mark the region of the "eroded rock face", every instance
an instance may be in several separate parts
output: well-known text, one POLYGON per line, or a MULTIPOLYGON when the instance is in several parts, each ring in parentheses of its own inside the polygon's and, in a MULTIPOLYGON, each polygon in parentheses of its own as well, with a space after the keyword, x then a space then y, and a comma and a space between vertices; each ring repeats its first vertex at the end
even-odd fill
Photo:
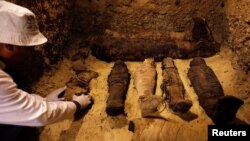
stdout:
POLYGON ((8 0, 10 1, 25 7, 29 9, 36 14, 36 15, 38 19, 40 31, 48 38, 48 42, 46 43, 42 49, 44 53, 44 55, 48 58, 50 62, 48 63, 56 63, 62 56, 64 48, 65 50, 65 45, 68 39, 73 18, 74 6, 76 0, 44 0, 40 1, 20 0, 8 0))
POLYGON ((250 14, 249 10, 247 10, 249 7, 250 2, 248 1, 242 1, 232 0, 226 2, 227 15, 229 32, 228 45, 234 52, 235 53, 234 62, 234 67, 240 67, 246 74, 250 73, 250 22, 250 14))
POLYGON ((149 0, 108 0, 104 1, 92 0, 90 1, 85 1, 82 7, 85 13, 82 18, 86 19, 83 23, 88 27, 84 31, 93 35, 100 35, 104 30, 108 28, 114 31, 122 33, 128 33, 133 34, 146 31, 150 31, 154 30, 159 31, 176 31, 178 32, 187 30, 192 27, 192 17, 201 16, 205 18, 211 27, 211 31, 215 33, 215 38, 221 43, 226 37, 227 32, 224 32, 225 28, 225 21, 224 10, 221 6, 221 1, 213 0, 209 1, 203 0, 181 1, 179 5, 175 5, 175 0, 159 0, 155 1, 149 0), (91 29, 95 28, 95 30, 91 29))

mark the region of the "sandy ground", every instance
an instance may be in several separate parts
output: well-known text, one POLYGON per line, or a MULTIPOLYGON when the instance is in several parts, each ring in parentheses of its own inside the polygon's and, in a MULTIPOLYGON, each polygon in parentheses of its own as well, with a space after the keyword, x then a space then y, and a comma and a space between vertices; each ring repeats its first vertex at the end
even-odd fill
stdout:
MULTIPOLYGON (((95 102, 91 109, 87 113, 84 117, 77 121, 73 121, 73 118, 56 123, 51 125, 45 126, 41 134, 40 139, 42 141, 102 141, 132 141, 133 133, 128 130, 128 122, 136 118, 140 118, 141 116, 138 103, 137 104, 138 96, 133 83, 133 74, 137 67, 143 62, 125 62, 132 76, 131 79, 125 103, 125 114, 115 117, 108 116, 105 111, 107 98, 108 94, 107 89, 107 78, 114 63, 108 63, 101 61, 90 55, 86 60, 85 63, 89 69, 99 73, 99 77, 90 81, 90 87, 91 89, 89 95, 93 97, 95 102)), ((166 109, 162 112, 162 116, 166 118, 171 122, 179 123, 194 129, 197 133, 203 140, 207 140, 207 125, 213 124, 209 117, 205 113, 203 109, 199 105, 198 98, 190 84, 187 74, 189 66, 190 60, 182 60, 176 59, 175 62, 187 93, 186 98, 193 101, 193 105, 188 114, 182 116, 178 116, 170 110, 166 109)), ((226 48, 222 48, 221 52, 212 57, 205 59, 208 65, 214 70, 224 89, 225 95, 233 95, 238 97, 244 99, 245 103, 238 112, 237 117, 240 119, 250 123, 250 115, 246 108, 250 108, 250 99, 237 93, 237 89, 235 86, 237 79, 237 73, 231 65, 232 52, 226 48)), ((71 61, 64 59, 58 66, 57 71, 44 76, 36 86, 40 89, 40 93, 44 93, 53 88, 63 86, 73 74, 71 67, 72 66, 71 61)), ((160 86, 162 79, 161 62, 156 62, 158 76, 156 94, 159 95, 163 95, 160 86)), ((196 140, 196 137, 191 137, 184 140, 196 140)))

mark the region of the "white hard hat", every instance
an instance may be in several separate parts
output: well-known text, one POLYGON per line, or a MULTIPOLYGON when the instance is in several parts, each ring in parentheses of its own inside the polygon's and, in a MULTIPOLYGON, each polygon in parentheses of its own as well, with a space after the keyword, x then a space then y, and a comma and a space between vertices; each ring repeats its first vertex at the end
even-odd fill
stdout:
POLYGON ((35 14, 26 8, 17 5, 9 2, 0 0, 0 43, 4 43, 13 45, 24 46, 33 46, 42 44, 46 42, 47 42, 47 38, 39 31, 38 23, 35 14))

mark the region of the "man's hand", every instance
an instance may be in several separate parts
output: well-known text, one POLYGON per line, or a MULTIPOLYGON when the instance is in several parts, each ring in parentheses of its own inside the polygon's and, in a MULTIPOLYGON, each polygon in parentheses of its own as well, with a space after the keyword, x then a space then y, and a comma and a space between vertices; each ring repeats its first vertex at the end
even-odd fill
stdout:
POLYGON ((91 102, 91 97, 87 95, 81 94, 83 95, 77 96, 78 95, 73 95, 73 96, 72 100, 78 102, 80 104, 81 108, 82 109, 88 106, 91 102))
POLYGON ((64 97, 60 98, 58 96, 63 93, 66 89, 68 87, 65 86, 63 87, 62 87, 58 89, 54 90, 54 91, 47 95, 45 99, 47 100, 45 101, 60 101, 64 100, 64 97))

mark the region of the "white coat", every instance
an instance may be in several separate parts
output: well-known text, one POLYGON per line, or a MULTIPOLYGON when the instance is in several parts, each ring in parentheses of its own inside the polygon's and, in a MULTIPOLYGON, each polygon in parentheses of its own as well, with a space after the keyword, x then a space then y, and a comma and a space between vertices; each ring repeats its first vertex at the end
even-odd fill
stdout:
POLYGON ((42 126, 56 122, 60 120, 68 118, 73 116, 76 110, 76 106, 73 102, 59 101, 48 102, 42 97, 38 95, 34 94, 30 94, 20 89, 18 89, 16 84, 10 76, 0 68, 0 124, 22 125, 25 126, 42 126))

